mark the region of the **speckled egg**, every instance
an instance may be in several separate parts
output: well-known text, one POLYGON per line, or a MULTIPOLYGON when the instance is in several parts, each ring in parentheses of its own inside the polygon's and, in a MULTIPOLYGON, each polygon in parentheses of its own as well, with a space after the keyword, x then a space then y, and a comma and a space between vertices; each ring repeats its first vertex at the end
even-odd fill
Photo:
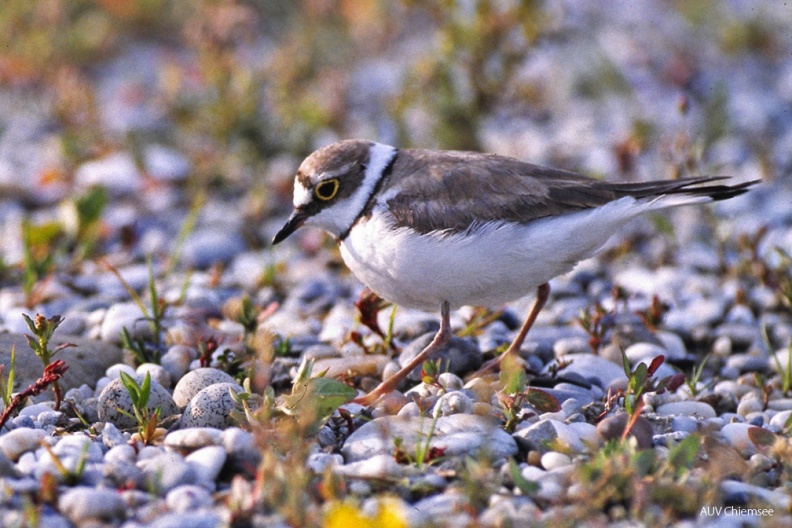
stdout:
POLYGON ((228 427, 228 419, 230 412, 237 406, 228 390, 233 390, 236 394, 244 389, 236 383, 217 383, 200 390, 190 401, 184 409, 180 424, 181 428, 194 427, 211 427, 222 429, 228 427))
MULTIPOLYGON (((111 422, 119 428, 125 429, 137 426, 135 419, 125 415, 118 410, 120 409, 134 415, 131 397, 119 377, 111 381, 102 391, 98 400, 98 415, 100 420, 111 422)), ((160 420, 178 413, 179 409, 168 391, 152 378, 149 399, 147 405, 148 412, 154 412, 157 407, 161 408, 160 420)), ((143 382, 144 376, 138 374, 133 376, 139 384, 143 382)))
POLYGON ((183 407, 187 405, 194 396, 200 391, 205 388, 218 383, 236 383, 235 379, 225 372, 214 368, 200 368, 192 371, 183 376, 175 386, 173 394, 173 399, 179 407, 183 407))

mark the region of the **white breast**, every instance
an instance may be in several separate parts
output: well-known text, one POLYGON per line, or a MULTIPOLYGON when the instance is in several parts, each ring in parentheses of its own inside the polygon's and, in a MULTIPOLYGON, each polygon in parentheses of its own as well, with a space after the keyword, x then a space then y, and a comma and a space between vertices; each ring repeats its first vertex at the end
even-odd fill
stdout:
POLYGON ((658 204, 629 198, 624 198, 597 208, 540 220, 524 225, 509 223, 488 223, 462 235, 437 233, 422 235, 409 228, 393 228, 393 219, 384 207, 378 207, 369 218, 360 220, 341 244, 341 254, 346 264, 361 281, 382 297, 402 306, 435 312, 443 301, 448 301, 453 309, 466 305, 497 306, 533 293, 537 286, 572 269, 576 263, 595 254, 624 222, 648 210, 658 208, 658 204))

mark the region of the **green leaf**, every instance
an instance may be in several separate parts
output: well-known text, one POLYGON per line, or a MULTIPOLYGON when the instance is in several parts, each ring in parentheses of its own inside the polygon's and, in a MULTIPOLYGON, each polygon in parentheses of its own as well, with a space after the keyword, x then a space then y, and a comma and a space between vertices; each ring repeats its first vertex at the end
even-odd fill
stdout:
POLYGON ((628 358, 623 350, 621 351, 623 363, 623 369, 627 377, 630 378, 632 374, 631 366, 628 358))
POLYGON ((38 332, 35 325, 34 321, 26 314, 22 314, 23 317, 27 325, 31 332, 36 336, 38 332))
POLYGON ((146 407, 149 399, 150 393, 151 381, 150 372, 146 372, 144 379, 140 387, 139 398, 139 405, 138 405, 141 409, 146 407))
POLYGON ((305 413, 313 413, 313 417, 321 419, 330 415, 340 406, 352 400, 357 394, 356 390, 337 380, 326 378, 311 378, 307 383, 295 385, 291 395, 283 397, 284 404, 280 407, 282 411, 290 415, 305 415, 305 413))
POLYGON ((539 484, 523 477, 517 463, 513 459, 509 459, 509 469, 512 480, 517 488, 526 496, 531 496, 539 490, 539 484))
POLYGON ((107 193, 104 187, 98 186, 94 186, 88 190, 86 194, 80 197, 75 200, 75 205, 78 215, 81 234, 89 226, 99 220, 107 204, 107 193))
POLYGON ((36 339, 31 336, 27 335, 25 335, 26 338, 28 342, 30 348, 34 351, 36 355, 40 355, 40 352, 41 348, 39 343, 36 339))
POLYGON ((775 444, 777 438, 775 434, 761 427, 752 427, 748 429, 748 434, 749 438, 754 445, 758 447, 770 447, 775 444))
POLYGON ((121 381, 130 396, 130 398, 134 407, 139 407, 138 403, 140 400, 140 387, 134 378, 122 371, 119 372, 121 381))
POLYGON ((679 476, 683 471, 691 469, 695 463, 701 446, 701 436, 693 434, 685 438, 677 444, 670 447, 668 457, 668 462, 675 471, 679 476))
POLYGON ((8 377, 6 389, 6 393, 4 396, 4 400, 7 404, 12 399, 14 386, 15 371, 16 355, 15 348, 15 344, 12 344, 10 356, 10 360, 8 377))
POLYGON ((314 363, 314 359, 312 358, 310 359, 304 359, 298 369, 297 373, 293 382, 292 395, 298 387, 302 385, 306 385, 310 379, 314 363))
POLYGON ((648 369, 646 364, 640 362, 630 378, 628 386, 628 391, 633 394, 637 394, 639 390, 645 387, 648 376, 648 369))
POLYGON ((501 370, 499 378, 499 383, 503 388, 503 394, 512 395, 522 392, 526 385, 527 381, 527 377, 519 359, 510 354, 505 357, 501 363, 501 370))
POLYGON ((531 387, 525 390, 526 401, 537 410, 543 413, 546 412, 557 412, 561 410, 561 405, 555 397, 545 391, 531 387))
POLYGON ((642 476, 650 475, 655 465, 656 457, 654 450, 650 449, 642 449, 634 453, 632 460, 638 474, 642 476))
POLYGON ((23 234, 27 245, 31 247, 44 246, 48 246, 54 242, 56 238, 63 233, 63 227, 61 223, 56 221, 45 222, 41 224, 35 224, 25 221, 23 224, 23 234))

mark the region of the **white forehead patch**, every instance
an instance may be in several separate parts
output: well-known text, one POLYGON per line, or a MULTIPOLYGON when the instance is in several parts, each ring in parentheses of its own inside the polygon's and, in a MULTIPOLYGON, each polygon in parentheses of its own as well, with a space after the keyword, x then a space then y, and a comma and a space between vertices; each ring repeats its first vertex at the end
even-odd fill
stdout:
POLYGON ((312 199, 312 194, 311 190, 305 187, 299 180, 295 179, 294 191, 293 196, 293 204, 294 208, 307 205, 312 199))

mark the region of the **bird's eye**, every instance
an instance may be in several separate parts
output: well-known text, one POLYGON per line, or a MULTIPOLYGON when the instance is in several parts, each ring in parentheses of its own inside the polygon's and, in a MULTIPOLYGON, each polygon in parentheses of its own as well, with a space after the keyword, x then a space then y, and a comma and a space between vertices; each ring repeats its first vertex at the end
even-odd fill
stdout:
POLYGON ((320 182, 315 188, 314 191, 314 195, 319 199, 323 201, 328 201, 334 198, 338 191, 339 187, 339 181, 336 179, 331 179, 320 182))

